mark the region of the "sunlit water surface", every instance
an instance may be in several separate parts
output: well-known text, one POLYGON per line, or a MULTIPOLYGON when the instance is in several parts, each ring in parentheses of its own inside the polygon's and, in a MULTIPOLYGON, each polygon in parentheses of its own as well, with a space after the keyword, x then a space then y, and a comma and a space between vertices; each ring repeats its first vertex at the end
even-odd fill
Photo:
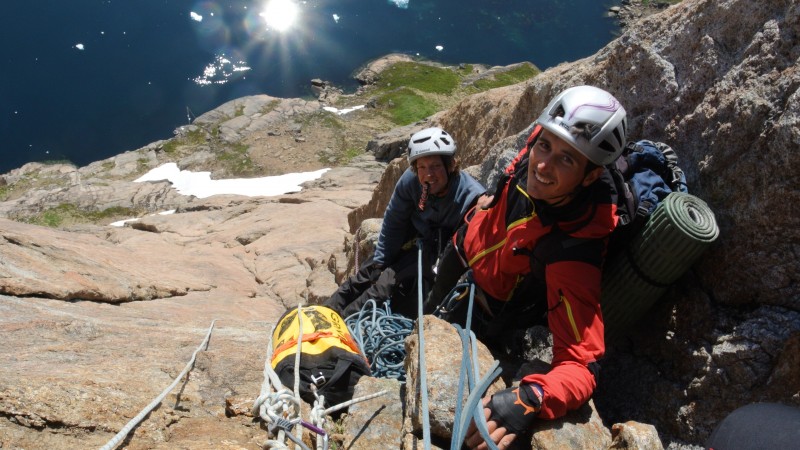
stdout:
POLYGON ((81 166, 170 136, 173 129, 232 98, 261 93, 282 97, 311 96, 309 80, 321 77, 347 89, 354 89, 353 71, 370 60, 395 51, 448 63, 484 63, 498 66, 528 60, 543 69, 592 54, 612 40, 618 29, 604 14, 610 4, 595 0, 306 0, 210 1, 166 0, 32 0, 2 2, 0 15, 6 19, 0 33, 4 47, 0 69, 0 174, 30 161, 67 159, 81 166))

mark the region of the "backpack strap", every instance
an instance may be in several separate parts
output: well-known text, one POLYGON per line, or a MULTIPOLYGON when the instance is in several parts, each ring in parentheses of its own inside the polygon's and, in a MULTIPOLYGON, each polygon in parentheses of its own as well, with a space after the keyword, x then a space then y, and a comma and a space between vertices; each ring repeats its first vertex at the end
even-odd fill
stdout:
MULTIPOLYGON (((352 361, 346 358, 341 358, 337 360, 335 367, 333 371, 330 375, 327 380, 324 380, 321 386, 318 386, 319 391, 324 394, 327 392, 328 388, 335 386, 344 374, 347 373, 351 366, 354 365, 352 361)), ((314 380, 314 381, 316 385, 316 380, 314 380)))
POLYGON ((631 152, 636 151, 637 143, 631 141, 627 143, 621 157, 617 158, 615 162, 607 166, 607 169, 611 175, 618 196, 617 201, 617 213, 620 226, 624 226, 634 221, 637 216, 641 216, 647 211, 642 211, 638 210, 639 205, 635 196, 626 180, 630 175, 631 168, 627 157, 631 152))
POLYGON ((661 174, 670 187, 673 191, 688 192, 688 188, 685 175, 682 169, 678 165, 678 157, 676 152, 668 145, 662 142, 651 142, 654 146, 660 150, 666 160, 666 163, 669 169, 670 174, 661 174))

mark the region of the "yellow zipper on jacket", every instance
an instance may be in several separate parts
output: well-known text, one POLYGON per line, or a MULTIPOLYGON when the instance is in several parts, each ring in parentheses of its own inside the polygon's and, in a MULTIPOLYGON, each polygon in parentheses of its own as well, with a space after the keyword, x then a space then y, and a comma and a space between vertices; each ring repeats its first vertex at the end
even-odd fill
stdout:
POLYGON ((573 333, 577 343, 583 342, 577 327, 573 314, 570 302, 566 297, 561 290, 559 290, 560 300, 565 306, 567 314, 568 319, 572 328, 573 333))
MULTIPOLYGON (((493 245, 479 252, 472 258, 468 261, 468 265, 471 266, 478 261, 487 255, 504 246, 507 241, 507 237, 493 245)), ((536 215, 535 210, 531 215, 519 219, 513 222, 506 227, 506 234, 512 229, 533 219, 536 215)), ((525 190, 520 187, 518 183, 514 187, 532 204, 533 202, 525 190)))
POLYGON ((468 261, 468 265, 471 266, 476 262, 490 253, 496 250, 501 247, 507 242, 507 238, 504 239, 492 246, 476 254, 473 258, 468 261))

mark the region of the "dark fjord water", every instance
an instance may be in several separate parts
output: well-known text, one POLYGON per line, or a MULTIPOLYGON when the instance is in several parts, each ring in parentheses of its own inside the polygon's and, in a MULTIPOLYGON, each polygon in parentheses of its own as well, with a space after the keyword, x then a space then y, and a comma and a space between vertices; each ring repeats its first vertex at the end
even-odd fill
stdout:
POLYGON ((610 4, 595 0, 223 0, 12 0, 0 5, 4 25, 0 30, 4 50, 0 59, 0 174, 30 161, 67 159, 81 166, 171 136, 173 129, 228 100, 246 95, 263 93, 280 97, 309 97, 311 78, 327 79, 348 90, 356 88, 351 73, 367 61, 392 52, 402 52, 450 64, 479 62, 498 66, 528 60, 543 69, 592 54, 612 40, 619 28, 604 14, 610 4), (292 22, 292 5, 297 11, 292 22))

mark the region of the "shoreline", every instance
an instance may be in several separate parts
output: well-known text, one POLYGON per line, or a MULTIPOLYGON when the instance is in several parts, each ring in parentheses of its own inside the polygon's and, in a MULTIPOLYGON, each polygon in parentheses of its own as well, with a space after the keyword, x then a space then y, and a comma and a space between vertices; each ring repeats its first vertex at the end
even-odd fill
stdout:
POLYGON ((676 1, 629 0, 621 0, 619 5, 609 7, 608 12, 609 16, 616 18, 617 23, 620 27, 622 33, 631 24, 645 17, 662 11, 672 5, 680 2, 680 0, 676 1))

